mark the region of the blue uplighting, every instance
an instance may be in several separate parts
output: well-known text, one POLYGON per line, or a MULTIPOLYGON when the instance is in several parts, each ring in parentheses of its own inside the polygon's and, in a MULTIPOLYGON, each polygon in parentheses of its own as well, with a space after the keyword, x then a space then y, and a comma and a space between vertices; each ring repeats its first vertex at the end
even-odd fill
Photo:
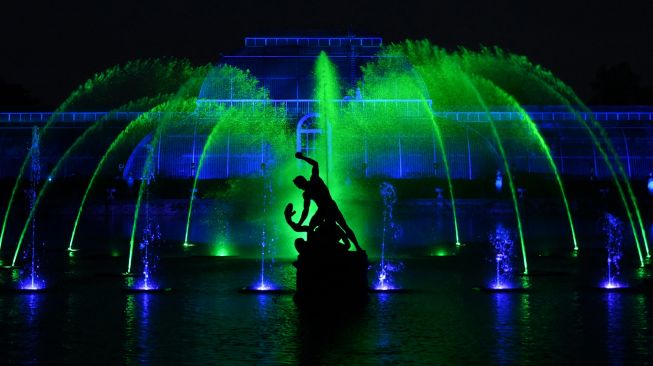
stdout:
POLYGON ((383 42, 381 37, 245 37, 245 47, 258 47, 281 46, 323 47, 342 47, 346 46, 369 47, 377 48, 382 46, 383 42))
MULTIPOLYGON (((70 122, 77 123, 90 123, 103 119, 109 121, 129 121, 135 119, 145 112, 61 112, 57 113, 49 112, 0 112, 0 123, 44 123, 50 120, 62 123, 70 122)), ((490 118, 494 121, 515 121, 524 120, 524 114, 514 111, 498 111, 494 112, 472 111, 435 111, 434 116, 459 122, 468 122, 473 123, 488 122, 490 118)), ((210 103, 233 106, 238 105, 251 105, 260 104, 278 106, 303 106, 302 111, 306 109, 313 110, 318 101, 310 99, 271 99, 267 100, 251 99, 198 99, 198 105, 210 103)), ((653 111, 632 111, 579 113, 577 115, 585 120, 608 121, 619 122, 634 121, 653 122, 653 111)), ((555 121, 566 122, 576 120, 576 115, 569 112, 553 112, 527 111, 526 113, 532 121, 555 121)), ((399 99, 365 100, 344 99, 335 101, 340 104, 349 103, 378 104, 389 103, 400 103, 408 105, 419 105, 424 102, 420 100, 399 99)), ((163 116, 174 112, 162 112, 157 114, 163 116)))

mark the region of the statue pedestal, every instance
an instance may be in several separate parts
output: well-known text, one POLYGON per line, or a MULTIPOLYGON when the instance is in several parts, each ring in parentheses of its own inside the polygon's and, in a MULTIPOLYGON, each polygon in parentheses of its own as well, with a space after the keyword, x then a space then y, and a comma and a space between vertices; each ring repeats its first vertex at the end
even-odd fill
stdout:
POLYGON ((367 299, 368 294, 367 270, 369 266, 367 256, 364 251, 359 252, 339 251, 330 250, 328 251, 310 248, 314 250, 305 250, 298 256, 298 260, 292 264, 297 268, 296 283, 296 298, 300 300, 316 300, 324 302, 334 300, 340 300, 353 301, 359 299, 367 299))

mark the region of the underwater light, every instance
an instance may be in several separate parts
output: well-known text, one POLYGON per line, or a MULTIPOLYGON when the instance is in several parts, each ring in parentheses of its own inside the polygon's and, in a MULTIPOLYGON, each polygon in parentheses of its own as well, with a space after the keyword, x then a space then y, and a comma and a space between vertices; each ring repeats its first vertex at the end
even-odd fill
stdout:
POLYGON ((509 292, 513 293, 515 292, 517 293, 528 292, 529 288, 527 287, 511 286, 503 284, 498 284, 494 283, 493 285, 482 287, 476 287, 472 289, 480 292, 497 293, 504 293, 509 292))
POLYGON ((501 192, 503 185, 503 176, 501 172, 501 171, 498 170, 496 174, 495 184, 495 188, 497 192, 501 192))
POLYGON ((143 286, 142 287, 138 287, 126 288, 123 289, 123 292, 128 293, 162 293, 171 292, 172 288, 163 287, 143 286))
POLYGON ((287 294, 294 293, 294 291, 290 289, 281 287, 265 282, 259 282, 259 283, 239 289, 239 293, 247 293, 270 294, 287 294))
POLYGON ((620 284, 615 282, 607 282, 601 285, 601 287, 605 289, 615 289, 621 288, 625 287, 620 284))
POLYGON ((30 284, 20 288, 20 290, 27 291, 41 291, 45 290, 45 287, 40 287, 42 286, 34 284, 30 284))
POLYGON ((374 287, 369 289, 368 292, 373 293, 403 293, 407 292, 407 290, 403 288, 401 288, 386 284, 382 284, 384 285, 378 285, 374 287))
POLYGON ((46 290, 45 282, 37 278, 31 277, 24 280, 19 283, 17 291, 26 293, 31 292, 42 292, 46 290))
POLYGON ((381 284, 383 285, 376 286, 375 285, 374 290, 379 291, 386 291, 397 290, 394 287, 387 284, 381 284))

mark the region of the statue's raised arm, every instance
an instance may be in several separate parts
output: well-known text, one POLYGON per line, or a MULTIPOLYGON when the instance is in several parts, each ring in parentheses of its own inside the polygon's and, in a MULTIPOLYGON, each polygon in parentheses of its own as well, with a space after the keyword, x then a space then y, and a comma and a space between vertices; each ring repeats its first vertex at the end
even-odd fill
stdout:
POLYGON ((319 177, 319 166, 318 162, 312 159, 307 157, 301 152, 297 152, 295 155, 296 158, 302 160, 306 162, 312 166, 312 176, 310 177, 319 177))

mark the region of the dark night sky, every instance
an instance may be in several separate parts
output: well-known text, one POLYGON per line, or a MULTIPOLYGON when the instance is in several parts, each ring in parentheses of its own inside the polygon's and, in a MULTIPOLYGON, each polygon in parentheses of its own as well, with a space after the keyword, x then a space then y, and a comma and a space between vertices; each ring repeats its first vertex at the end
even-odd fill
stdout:
POLYGON ((47 106, 57 105, 79 84, 94 74, 116 64, 139 58, 168 56, 185 57, 198 64, 219 60, 220 53, 229 54, 240 47, 244 36, 286 34, 318 30, 337 35, 345 34, 349 28, 357 35, 381 35, 385 42, 427 38, 449 50, 461 46, 476 49, 479 45, 496 46, 524 55, 551 70, 585 97, 591 93, 590 84, 600 66, 626 62, 650 86, 653 82, 653 2, 625 0, 603 4, 596 1, 555 0, 549 1, 414 1, 320 1, 194 1, 144 0, 95 2, 87 1, 25 1, 3 1, 0 5, 0 79, 22 85, 47 106))

